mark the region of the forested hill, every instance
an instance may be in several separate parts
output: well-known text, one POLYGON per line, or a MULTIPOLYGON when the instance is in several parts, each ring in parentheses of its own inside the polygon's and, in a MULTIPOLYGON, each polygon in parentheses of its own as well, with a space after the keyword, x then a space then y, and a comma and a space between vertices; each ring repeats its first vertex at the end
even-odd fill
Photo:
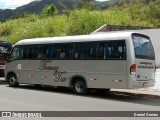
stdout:
MULTIPOLYGON (((57 8, 59 11, 59 13, 63 12, 61 11, 67 8, 68 9, 72 10, 74 5, 78 3, 79 0, 42 0, 40 1, 34 1, 26 5, 19 7, 18 8, 14 10, 8 9, 4 10, 0 10, 0 21, 3 20, 5 20, 19 13, 21 13, 25 11, 26 12, 32 13, 39 14, 46 5, 54 4, 57 8)), ((94 1, 95 7, 97 9, 104 9, 108 8, 108 7, 118 1, 116 0, 108 0, 110 1, 102 2, 94 1)))
MULTIPOLYGON (((6 20, 7 21, 0 22, 0 39, 8 41, 14 43, 20 40, 29 38, 46 37, 78 35, 89 34, 97 29, 101 26, 105 24, 112 25, 116 25, 137 26, 155 28, 160 28, 160 0, 118 0, 119 2, 115 4, 113 3, 108 4, 110 7, 106 9, 105 4, 101 3, 96 3, 96 6, 103 6, 104 10, 100 10, 93 5, 95 5, 94 0, 83 0, 83 4, 76 4, 76 0, 62 0, 56 4, 47 5, 47 2, 54 1, 54 2, 59 0, 43 0, 40 2, 45 2, 44 7, 42 11, 33 11, 36 12, 42 12, 39 14, 31 14, 30 12, 25 14, 20 14, 16 15, 10 19, 6 20), (58 10, 60 7, 65 8, 62 12, 58 10), (68 2, 64 5, 65 1, 70 1, 68 2), (89 3, 88 1, 93 1, 89 3), (75 5, 73 10, 73 5, 75 5), (61 4, 61 6, 57 6, 61 4), (66 11, 66 7, 68 8, 66 11), (68 7, 67 4, 68 3, 68 7)), ((38 10, 38 8, 42 3, 37 2, 33 2, 29 4, 18 8, 14 11, 22 11, 26 9, 31 10, 38 10)), ((5 14, 11 15, 11 10, 5 10, 5 14)), ((0 12, 0 16, 4 16, 2 15, 0 12)), ((109 2, 114 2, 113 0, 109 2)))

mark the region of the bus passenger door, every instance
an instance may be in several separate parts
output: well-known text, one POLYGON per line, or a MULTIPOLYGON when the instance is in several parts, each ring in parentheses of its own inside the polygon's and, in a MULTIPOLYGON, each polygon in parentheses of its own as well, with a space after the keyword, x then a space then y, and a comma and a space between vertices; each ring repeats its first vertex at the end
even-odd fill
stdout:
POLYGON ((28 81, 28 62, 25 60, 18 60, 16 63, 16 75, 18 79, 18 82, 21 83, 26 83, 27 85, 28 81))
POLYGON ((10 72, 14 73, 17 77, 17 79, 19 83, 28 83, 28 69, 29 63, 27 59, 26 61, 27 57, 27 51, 28 53, 27 48, 28 50, 27 46, 22 46, 23 45, 19 46, 15 46, 12 51, 7 62, 6 66, 6 70, 9 74, 10 72))

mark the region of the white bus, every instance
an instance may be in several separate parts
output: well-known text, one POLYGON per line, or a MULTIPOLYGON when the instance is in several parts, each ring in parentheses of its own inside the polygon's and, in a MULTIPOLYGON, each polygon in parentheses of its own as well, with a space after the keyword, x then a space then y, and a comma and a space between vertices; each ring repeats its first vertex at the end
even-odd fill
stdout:
POLYGON ((154 86, 155 82, 155 56, 152 44, 149 37, 145 35, 137 33, 129 32, 116 32, 114 33, 99 34, 85 35, 75 36, 57 37, 43 38, 27 39, 17 42, 11 52, 6 64, 6 68, 5 77, 11 87, 15 87, 21 84, 26 84, 45 85, 67 87, 73 88, 75 93, 81 95, 86 93, 90 89, 94 89, 100 92, 108 91, 112 88, 117 89, 128 89, 137 88, 150 87, 154 86))

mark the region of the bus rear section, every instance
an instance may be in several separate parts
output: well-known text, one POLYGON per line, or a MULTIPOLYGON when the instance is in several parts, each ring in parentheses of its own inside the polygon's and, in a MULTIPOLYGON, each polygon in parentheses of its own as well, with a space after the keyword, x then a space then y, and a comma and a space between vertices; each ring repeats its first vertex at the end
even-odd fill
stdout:
POLYGON ((132 88, 138 88, 153 87, 155 83, 155 68, 156 70, 155 61, 155 55, 153 47, 149 37, 144 35, 133 33, 135 34, 132 34, 133 49, 134 49, 133 53, 135 57, 132 61, 131 59, 130 69, 129 67, 130 74, 129 74, 131 81, 129 86, 132 88))

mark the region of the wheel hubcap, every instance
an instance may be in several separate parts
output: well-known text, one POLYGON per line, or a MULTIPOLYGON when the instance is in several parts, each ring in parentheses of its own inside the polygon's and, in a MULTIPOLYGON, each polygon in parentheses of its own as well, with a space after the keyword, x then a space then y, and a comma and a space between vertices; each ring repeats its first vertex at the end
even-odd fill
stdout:
POLYGON ((14 84, 16 81, 15 77, 11 77, 10 80, 10 84, 13 85, 14 85, 14 84))
POLYGON ((76 85, 76 89, 78 92, 82 92, 84 89, 84 84, 82 82, 78 82, 76 85))

